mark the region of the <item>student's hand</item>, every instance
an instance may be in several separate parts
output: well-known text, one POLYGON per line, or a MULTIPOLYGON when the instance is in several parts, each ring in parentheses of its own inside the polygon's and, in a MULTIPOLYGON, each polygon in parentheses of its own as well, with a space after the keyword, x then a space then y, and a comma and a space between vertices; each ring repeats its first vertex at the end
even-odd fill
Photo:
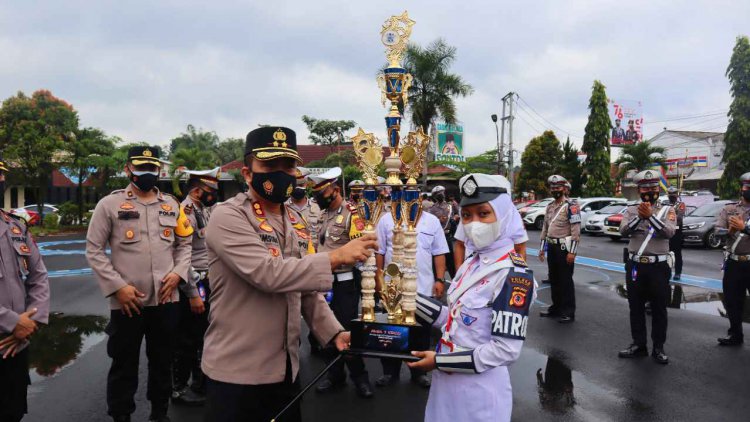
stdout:
POLYGON ((407 366, 412 369, 416 369, 424 372, 428 372, 436 369, 436 352, 432 351, 414 351, 410 353, 414 356, 421 358, 421 360, 414 362, 406 362, 407 366))

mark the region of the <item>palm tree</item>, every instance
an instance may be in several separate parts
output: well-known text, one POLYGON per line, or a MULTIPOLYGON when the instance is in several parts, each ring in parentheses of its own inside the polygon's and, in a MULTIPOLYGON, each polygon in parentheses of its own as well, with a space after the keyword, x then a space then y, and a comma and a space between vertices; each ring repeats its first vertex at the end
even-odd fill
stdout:
POLYGON ((648 140, 630 145, 623 145, 621 156, 614 162, 619 166, 620 172, 619 176, 622 177, 630 170, 642 171, 652 167, 653 165, 657 164, 661 167, 665 166, 665 155, 666 150, 662 147, 656 146, 652 146, 648 140))
POLYGON ((456 57, 456 48, 446 44, 442 39, 438 39, 425 48, 412 44, 408 46, 405 57, 404 66, 413 77, 413 81, 408 93, 409 97, 409 109, 413 123, 418 127, 422 127, 425 133, 429 133, 430 125, 435 118, 439 116, 449 124, 456 124, 456 109, 454 98, 458 96, 464 97, 469 95, 473 92, 473 88, 463 80, 461 76, 449 72, 450 68, 456 57))

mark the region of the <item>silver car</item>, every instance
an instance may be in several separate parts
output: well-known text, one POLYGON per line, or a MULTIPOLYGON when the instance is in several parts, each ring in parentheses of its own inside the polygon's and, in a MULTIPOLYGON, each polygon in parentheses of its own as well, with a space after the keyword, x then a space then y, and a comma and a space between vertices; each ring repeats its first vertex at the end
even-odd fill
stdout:
POLYGON ((611 204, 590 215, 583 226, 584 232, 593 235, 604 233, 604 221, 606 217, 622 212, 626 209, 627 203, 623 202, 611 204))

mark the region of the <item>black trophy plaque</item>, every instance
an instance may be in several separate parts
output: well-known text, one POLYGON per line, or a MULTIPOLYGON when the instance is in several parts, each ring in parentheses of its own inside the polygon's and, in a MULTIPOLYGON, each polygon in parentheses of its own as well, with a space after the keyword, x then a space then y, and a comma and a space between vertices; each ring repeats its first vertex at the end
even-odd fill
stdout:
POLYGON ((411 351, 422 351, 430 349, 430 328, 419 324, 415 325, 408 325, 400 323, 388 322, 386 314, 376 314, 376 321, 364 321, 360 319, 352 320, 351 329, 351 345, 348 352, 366 357, 393 358, 404 360, 417 361, 421 359, 411 355, 411 351))

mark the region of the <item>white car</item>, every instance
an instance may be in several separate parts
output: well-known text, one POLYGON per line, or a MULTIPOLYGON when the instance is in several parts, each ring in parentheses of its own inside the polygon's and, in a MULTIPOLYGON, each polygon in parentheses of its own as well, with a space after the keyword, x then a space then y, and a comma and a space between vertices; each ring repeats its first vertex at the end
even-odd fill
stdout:
MULTIPOLYGON (((606 206, 616 202, 624 202, 622 198, 606 197, 595 197, 593 198, 574 198, 579 206, 581 217, 582 227, 585 227, 585 222, 590 215, 606 206)), ((523 218, 524 222, 527 226, 532 226, 540 231, 543 228, 546 205, 544 207, 534 208, 528 212, 526 214, 523 218)))
POLYGON ((589 234, 596 235, 604 232, 604 220, 608 216, 622 212, 627 208, 627 204, 623 202, 617 202, 607 206, 598 211, 593 212, 593 214, 589 215, 584 226, 582 226, 583 231, 589 234))

